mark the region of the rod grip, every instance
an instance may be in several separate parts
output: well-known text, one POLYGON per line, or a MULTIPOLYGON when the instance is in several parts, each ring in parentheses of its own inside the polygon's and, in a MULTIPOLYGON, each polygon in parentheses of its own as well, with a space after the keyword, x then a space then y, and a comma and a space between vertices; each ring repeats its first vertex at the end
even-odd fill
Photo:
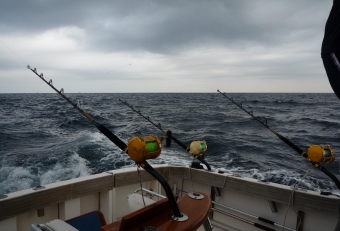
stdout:
POLYGON ((182 142, 178 140, 173 136, 172 137, 172 141, 173 139, 176 143, 189 152, 189 148, 187 148, 187 146, 182 143, 182 142))
POLYGON ((173 194, 170 186, 166 179, 159 173, 150 165, 146 162, 146 164, 143 168, 157 180, 162 185, 172 209, 175 217, 181 217, 183 216, 182 213, 181 213, 175 198, 173 194))
POLYGON ((289 140, 281 135, 277 133, 276 135, 283 141, 293 149, 298 152, 298 153, 302 155, 303 154, 303 150, 298 147, 289 140))
POLYGON ((254 226, 260 229, 268 231, 276 231, 276 230, 265 226, 257 223, 254 223, 254 226))
POLYGON ((321 165, 320 164, 319 169, 323 172, 324 172, 327 176, 331 178, 339 190, 340 190, 340 183, 339 179, 324 167, 321 165))
POLYGON ((109 139, 122 150, 125 152, 126 151, 127 145, 120 139, 109 130, 103 125, 97 122, 94 123, 98 130, 100 131, 109 139))
POLYGON ((203 156, 198 156, 197 158, 201 163, 205 164, 208 170, 210 171, 211 169, 210 165, 201 157, 203 156))
POLYGON ((269 224, 273 225, 276 223, 272 221, 261 217, 259 217, 258 220, 265 222, 269 224))

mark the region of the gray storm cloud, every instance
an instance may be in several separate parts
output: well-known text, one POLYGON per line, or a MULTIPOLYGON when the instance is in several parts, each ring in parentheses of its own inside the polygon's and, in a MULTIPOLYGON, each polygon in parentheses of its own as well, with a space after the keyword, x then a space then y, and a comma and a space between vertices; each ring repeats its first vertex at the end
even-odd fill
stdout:
MULTIPOLYGON (((302 85, 309 79, 314 82, 306 91, 330 91, 320 57, 320 50, 325 24, 332 4, 332 0, 275 1, 271 0, 253 1, 221 1, 215 0, 207 1, 55 1, 5 1, 0 4, 0 66, 2 70, 0 77, 7 85, 6 89, 4 84, 0 91, 31 92, 27 87, 15 87, 12 79, 22 77, 25 72, 21 69, 24 62, 34 62, 53 76, 59 75, 61 84, 70 84, 65 81, 83 80, 83 88, 88 89, 94 80, 98 86, 94 91, 100 92, 109 90, 106 86, 111 80, 128 81, 133 86, 130 90, 139 92, 139 79, 154 81, 172 81, 165 82, 168 88, 160 87, 166 91, 180 91, 176 81, 188 84, 195 80, 198 85, 206 87, 209 92, 221 84, 241 86, 236 91, 252 91, 249 87, 236 82, 241 79, 255 85, 258 79, 260 87, 254 87, 253 91, 266 91, 265 81, 301 80, 302 85), (133 65, 105 75, 105 73, 130 63, 133 65), (321 90, 315 89, 315 80, 322 86, 321 90), (216 79, 215 85, 209 80, 216 79)), ((267 91, 282 91, 282 87, 273 88, 274 82, 269 84, 267 91)), ((188 91, 201 91, 194 88, 188 91)))

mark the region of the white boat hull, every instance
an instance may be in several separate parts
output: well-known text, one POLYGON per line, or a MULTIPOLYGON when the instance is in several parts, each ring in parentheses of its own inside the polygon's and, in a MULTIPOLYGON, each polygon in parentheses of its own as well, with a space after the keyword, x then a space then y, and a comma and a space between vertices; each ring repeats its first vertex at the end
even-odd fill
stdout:
MULTIPOLYGON (((302 224, 304 230, 308 231, 333 230, 338 221, 339 211, 339 198, 333 195, 323 196, 316 192, 297 189, 291 198, 292 191, 290 187, 273 183, 263 183, 258 180, 203 170, 193 169, 183 166, 157 165, 153 167, 167 179, 171 187, 176 188, 180 198, 186 192, 200 191, 214 197, 213 186, 221 189, 221 196, 216 196, 214 201, 224 205, 229 208, 214 204, 214 208, 243 219, 236 219, 230 216, 214 211, 211 216, 212 223, 216 225, 213 230, 240 230, 255 231, 260 229, 243 220, 259 224, 277 230, 281 230, 280 225, 284 225, 295 230, 298 220, 296 211, 304 214, 302 224), (248 214, 274 221, 278 225, 273 225, 260 221, 248 214), (273 212, 268 201, 275 203, 278 212, 273 212), (293 203, 288 204, 290 199, 293 203)), ((140 187, 136 168, 126 168, 50 184, 39 190, 29 189, 8 194, 6 199, 0 199, 0 230, 13 231, 27 231, 33 223, 44 223, 56 219, 66 220, 98 209, 103 213, 107 223, 111 223, 130 213, 126 197, 140 187), (45 215, 39 217, 38 210, 45 215)), ((146 171, 142 171, 143 187, 163 195, 165 194, 160 184, 150 175, 146 171)))

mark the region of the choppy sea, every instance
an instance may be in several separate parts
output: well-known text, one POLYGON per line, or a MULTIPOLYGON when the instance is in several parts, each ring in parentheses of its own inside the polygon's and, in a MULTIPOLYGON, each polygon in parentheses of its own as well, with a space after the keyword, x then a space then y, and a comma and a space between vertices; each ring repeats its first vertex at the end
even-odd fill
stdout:
MULTIPOLYGON (((160 123, 163 130, 171 130, 176 138, 188 146, 194 140, 206 140, 208 148, 204 158, 215 171, 220 170, 262 180, 288 185, 301 181, 299 186, 313 191, 330 191, 339 194, 334 183, 323 173, 314 167, 305 159, 284 143, 274 134, 218 93, 145 93, 107 94, 79 94, 65 94, 74 102, 80 101, 84 110, 96 120, 108 128, 126 143, 134 136, 158 135, 163 136, 162 132, 118 100, 119 98, 126 101, 151 119, 156 124, 160 123)), ((0 94, 0 195, 37 186, 125 167, 135 166, 134 162, 101 133, 81 114, 56 93, 44 94, 0 94)), ((340 101, 332 94, 241 93, 227 94, 256 116, 265 117, 270 127, 291 141, 303 150, 314 144, 330 144, 334 151, 336 158, 334 163, 325 167, 339 178, 340 128, 340 101)), ((170 148, 164 148, 159 158, 148 162, 191 165, 192 157, 174 142, 170 148)))

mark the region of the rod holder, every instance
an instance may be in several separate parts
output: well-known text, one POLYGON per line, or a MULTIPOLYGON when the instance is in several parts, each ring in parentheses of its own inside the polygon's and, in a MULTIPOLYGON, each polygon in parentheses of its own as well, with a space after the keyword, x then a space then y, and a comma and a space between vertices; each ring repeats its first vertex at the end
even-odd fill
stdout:
POLYGON ((171 207, 173 212, 173 217, 175 218, 179 218, 176 220, 181 221, 180 217, 181 218, 185 216, 186 215, 181 213, 175 198, 170 186, 164 177, 154 169, 151 165, 147 164, 143 167, 143 168, 159 182, 162 186, 166 194, 171 207))
POLYGON ((278 210, 275 202, 273 201, 268 200, 272 213, 274 213, 278 212, 278 210))
POLYGON ((215 196, 218 197, 222 196, 221 195, 221 188, 217 187, 214 186, 213 188, 215 192, 215 196))
POLYGON ((37 216, 39 217, 43 217, 44 215, 44 208, 39 208, 41 209, 37 209, 37 216))

